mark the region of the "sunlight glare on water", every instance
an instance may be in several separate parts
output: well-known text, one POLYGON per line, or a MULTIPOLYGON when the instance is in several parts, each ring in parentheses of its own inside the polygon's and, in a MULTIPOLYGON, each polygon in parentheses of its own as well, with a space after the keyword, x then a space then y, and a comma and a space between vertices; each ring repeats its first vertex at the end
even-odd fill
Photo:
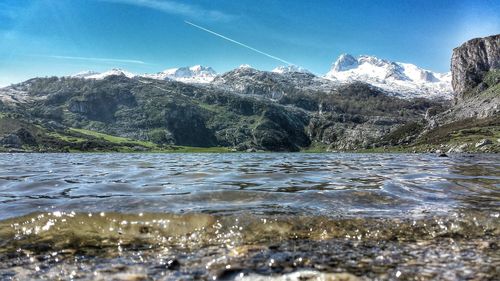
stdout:
POLYGON ((70 274, 83 280, 148 278, 170 280, 176 279, 299 280, 306 278, 352 278, 400 278, 412 280, 418 275, 421 279, 456 279, 494 276, 498 263, 500 161, 497 155, 460 155, 444 158, 422 154, 257 154, 3 154, 0 163, 0 279, 29 279, 36 275, 51 279, 70 274))

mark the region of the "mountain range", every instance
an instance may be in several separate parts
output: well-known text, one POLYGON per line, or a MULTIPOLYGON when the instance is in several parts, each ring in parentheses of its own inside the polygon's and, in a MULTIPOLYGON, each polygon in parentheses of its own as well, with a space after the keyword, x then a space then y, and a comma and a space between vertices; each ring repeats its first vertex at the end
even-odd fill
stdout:
POLYGON ((488 37, 474 39, 453 50, 451 73, 454 95, 448 93, 450 74, 437 74, 409 64, 391 62, 373 57, 342 55, 326 75, 316 75, 298 66, 283 66, 270 71, 263 71, 244 65, 219 75, 212 68, 199 66, 170 69, 154 74, 137 75, 117 68, 103 73, 88 71, 65 77, 34 78, 0 89, 0 151, 194 151, 206 150, 215 151, 414 151, 500 151, 500 34, 488 37))
MULTIPOLYGON (((453 96, 451 85, 451 73, 436 73, 408 63, 393 62, 375 57, 363 55, 356 58, 348 54, 342 54, 332 65, 331 70, 324 75, 317 77, 332 81, 336 86, 353 82, 363 82, 379 88, 388 94, 408 99, 415 98, 422 98, 452 100, 453 96)), ((80 78, 93 79, 101 79, 113 75, 120 75, 131 78, 139 77, 163 80, 172 80, 187 83, 211 83, 219 74, 212 68, 199 65, 189 67, 172 68, 153 74, 134 74, 121 69, 114 69, 101 73, 90 71, 81 72, 71 76, 80 78)), ((292 73, 314 74, 306 69, 295 65, 277 66, 271 72, 285 75, 292 73)), ((253 68, 248 65, 243 65, 238 68, 253 68)))

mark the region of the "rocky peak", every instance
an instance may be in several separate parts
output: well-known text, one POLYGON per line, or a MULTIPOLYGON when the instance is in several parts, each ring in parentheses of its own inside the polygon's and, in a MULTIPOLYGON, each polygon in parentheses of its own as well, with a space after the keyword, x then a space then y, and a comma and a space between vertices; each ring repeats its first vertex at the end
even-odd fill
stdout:
POLYGON ((392 95, 409 99, 418 97, 436 99, 444 99, 448 100, 453 98, 449 74, 445 73, 437 73, 430 71, 409 63, 393 62, 385 59, 381 59, 373 56, 363 55, 357 57, 347 54, 342 54, 335 62, 330 70, 324 77, 337 83, 343 84, 357 81, 366 83, 379 88, 387 92, 392 95))
POLYGON ((358 62, 356 58, 349 54, 343 53, 345 54, 340 55, 333 65, 332 68, 333 71, 343 71, 355 68, 358 66, 358 62))
POLYGON ((489 36, 490 37, 472 39, 466 42, 459 47, 454 49, 451 62, 452 80, 452 85, 455 92, 457 101, 459 101, 463 99, 465 93, 473 89, 482 82, 486 73, 491 70, 496 69, 500 69, 500 34, 489 36))

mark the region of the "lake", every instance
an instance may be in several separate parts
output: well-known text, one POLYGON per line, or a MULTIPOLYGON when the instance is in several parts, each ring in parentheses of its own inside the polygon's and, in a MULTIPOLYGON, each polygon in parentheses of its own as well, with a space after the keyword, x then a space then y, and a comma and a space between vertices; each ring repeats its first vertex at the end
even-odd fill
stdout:
POLYGON ((206 154, 0 154, 0 280, 49 279, 104 280, 314 280, 369 280, 376 279, 421 280, 494 279, 499 269, 500 156, 493 154, 469 154, 438 157, 434 154, 252 153, 206 154))

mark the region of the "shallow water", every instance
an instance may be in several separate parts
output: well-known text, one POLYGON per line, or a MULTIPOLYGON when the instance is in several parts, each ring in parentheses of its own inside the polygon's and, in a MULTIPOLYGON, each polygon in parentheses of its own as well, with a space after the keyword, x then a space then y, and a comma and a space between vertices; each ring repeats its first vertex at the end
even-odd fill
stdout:
POLYGON ((471 279, 488 280, 499 276, 500 258, 498 246, 500 202, 500 155, 454 155, 446 159, 428 154, 260 154, 0 154, 0 279, 161 280, 223 279, 332 280, 356 279, 441 280, 471 279))

